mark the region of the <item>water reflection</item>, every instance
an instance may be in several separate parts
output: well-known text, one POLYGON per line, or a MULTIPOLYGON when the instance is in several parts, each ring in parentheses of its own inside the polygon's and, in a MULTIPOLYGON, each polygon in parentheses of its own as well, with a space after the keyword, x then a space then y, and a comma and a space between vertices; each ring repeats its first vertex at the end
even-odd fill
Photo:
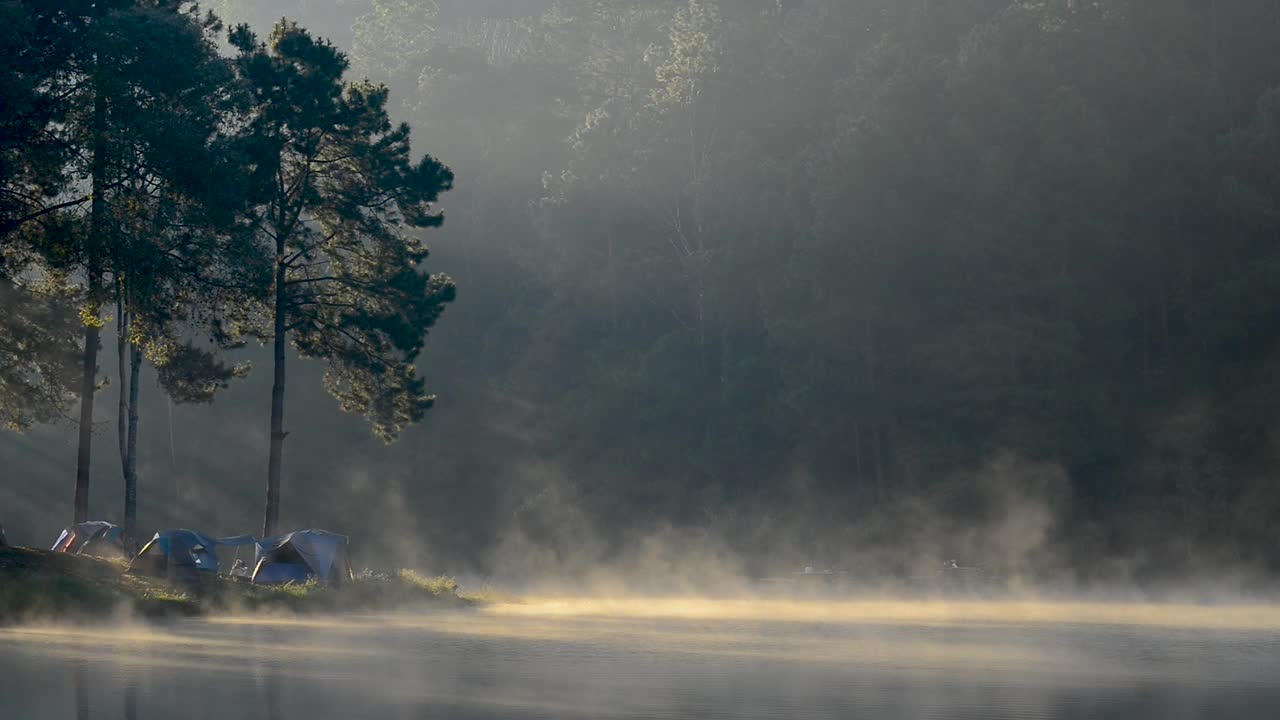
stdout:
MULTIPOLYGON (((91 696, 90 689, 96 681, 89 678, 90 664, 88 660, 80 659, 71 662, 71 673, 74 696, 75 713, 77 720, 92 720, 96 706, 98 717, 114 717, 113 713, 107 711, 102 707, 108 703, 95 703, 94 699, 100 697, 105 693, 97 692, 91 696)), ((124 670, 122 680, 124 684, 122 717, 126 720, 138 720, 139 692, 138 680, 131 670, 124 670)), ((28 688, 27 692, 42 692, 36 688, 28 688)))
POLYGON ((86 677, 87 669, 87 662, 83 660, 77 660, 72 663, 72 674, 74 678, 75 706, 77 720, 90 720, 90 707, 86 677))
POLYGON ((339 620, 192 622, 157 628, 0 630, 0 719, 65 720, 70 699, 80 720, 123 717, 246 718, 305 720, 360 717, 469 720, 519 718, 842 718, 903 719, 1088 718, 1138 720, 1280 716, 1280 636, 1274 628, 1223 629, 1053 623, 996 625, 974 622, 898 624, 786 619, 638 618, 638 614, 499 612, 358 617, 339 620))
POLYGON ((277 666, 273 663, 267 663, 264 676, 265 702, 267 720, 286 720, 282 711, 281 692, 281 682, 277 666))
POLYGON ((126 683, 124 698, 124 716, 125 720, 137 720, 138 716, 138 686, 136 680, 131 680, 126 683))

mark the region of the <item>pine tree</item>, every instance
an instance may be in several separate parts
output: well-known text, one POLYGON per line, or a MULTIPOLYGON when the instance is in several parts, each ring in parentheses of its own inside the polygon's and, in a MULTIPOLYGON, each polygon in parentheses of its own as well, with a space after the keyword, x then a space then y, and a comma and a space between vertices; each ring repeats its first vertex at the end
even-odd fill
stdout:
POLYGON ((28 244, 42 253, 46 263, 79 285, 83 320, 78 458, 74 508, 75 521, 87 519, 94 401, 96 392, 100 333, 108 319, 102 308, 110 301, 113 287, 126 287, 134 251, 123 226, 142 196, 162 191, 177 198, 220 193, 210 172, 209 145, 219 119, 215 107, 230 76, 226 63, 219 60, 209 34, 218 27, 212 16, 200 16, 194 3, 147 0, 24 2, 29 23, 24 46, 31 67, 43 73, 31 105, 40 110, 32 130, 51 149, 26 152, 27 186, 40 189, 39 197, 28 191, 29 204, 5 219, 5 227, 34 235, 28 244))
POLYGON ((284 432, 286 346, 290 341, 300 355, 326 361, 325 386, 345 410, 365 415, 380 438, 391 442, 405 426, 419 420, 434 401, 413 366, 430 328, 456 292, 449 276, 424 274, 418 270, 429 251, 408 229, 440 226, 444 218, 431 206, 452 184, 452 171, 430 156, 411 162, 408 125, 393 126, 386 112, 388 89, 363 82, 343 82, 348 60, 329 43, 318 40, 297 25, 282 21, 263 44, 243 25, 231 33, 242 78, 253 94, 248 136, 256 158, 255 192, 263 193, 251 216, 274 266, 274 283, 266 311, 272 322, 262 333, 273 340, 274 374, 264 535, 274 535, 278 527, 284 432))

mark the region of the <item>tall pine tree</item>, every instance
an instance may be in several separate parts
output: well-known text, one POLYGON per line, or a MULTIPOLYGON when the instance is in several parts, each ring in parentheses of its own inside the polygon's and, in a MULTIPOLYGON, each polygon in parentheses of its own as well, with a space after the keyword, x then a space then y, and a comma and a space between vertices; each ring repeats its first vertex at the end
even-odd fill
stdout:
POLYGON ((273 339, 274 374, 264 535, 274 535, 278 528, 284 433, 286 348, 290 341, 300 355, 326 361, 325 387, 345 409, 366 416, 379 437, 391 442, 405 426, 419 420, 434 401, 413 365, 430 328, 456 292, 448 276, 423 274, 419 268, 429 252, 407 229, 439 226, 444 218, 431 206, 452 184, 452 171, 431 157, 411 161, 408 125, 393 125, 388 118, 386 87, 343 81, 348 59, 339 51, 294 24, 282 21, 263 44, 244 25, 231 32, 231 42, 239 52, 236 63, 255 100, 248 121, 248 142, 256 162, 253 191, 263 200, 254 207, 251 219, 275 265, 273 288, 266 309, 271 325, 262 332, 273 339))

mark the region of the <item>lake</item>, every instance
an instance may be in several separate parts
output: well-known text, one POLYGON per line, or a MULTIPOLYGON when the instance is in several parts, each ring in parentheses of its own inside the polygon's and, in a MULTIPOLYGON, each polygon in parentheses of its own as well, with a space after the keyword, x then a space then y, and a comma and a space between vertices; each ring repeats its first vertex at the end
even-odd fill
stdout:
POLYGON ((275 720, 451 718, 457 720, 523 718, 974 718, 1109 718, 1137 720, 1280 718, 1280 617, 1270 608, 1186 608, 1132 605, 1044 605, 1028 603, 844 603, 635 599, 610 601, 563 598, 497 604, 478 610, 291 620, 239 618, 88 628, 0 628, 0 718, 29 720, 78 719, 258 718, 275 720))

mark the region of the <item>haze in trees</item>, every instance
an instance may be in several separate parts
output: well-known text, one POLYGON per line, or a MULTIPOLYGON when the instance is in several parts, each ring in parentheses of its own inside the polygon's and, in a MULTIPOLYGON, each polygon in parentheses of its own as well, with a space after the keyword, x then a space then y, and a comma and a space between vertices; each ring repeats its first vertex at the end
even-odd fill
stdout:
MULTIPOLYGON (((267 41, 242 39, 234 62, 245 114, 230 142, 250 206, 231 226, 250 237, 253 298, 220 304, 219 322, 184 321, 181 335, 229 366, 269 355, 219 347, 256 334, 283 342, 280 367, 312 388, 324 366, 343 403, 371 421, 337 415, 321 392, 290 394, 290 475, 368 512, 299 499, 285 514, 366 537, 371 552, 404 553, 403 536, 421 536, 443 567, 467 569, 571 568, 625 556, 646 536, 700 537, 760 573, 819 560, 897 573, 953 555, 1026 574, 1149 580, 1242 568, 1269 577, 1280 567, 1272 530, 1280 511, 1275 482, 1280 331, 1275 312, 1280 211, 1278 6, 1261 0, 1075 2, 826 0, 482 0, 226 3, 228 22, 249 22, 267 41), (468 291, 433 332, 435 350, 415 358, 420 336, 452 290, 422 274, 409 215, 383 226, 339 197, 384 191, 365 171, 413 186, 406 138, 387 117, 410 124, 415 142, 447 159, 463 181, 446 195, 450 223, 432 233, 432 258, 468 291), (315 159, 350 144, 355 181, 289 196, 315 159), (388 264, 367 272, 345 257, 367 225, 388 264), (368 135, 307 135, 346 112, 367 119, 368 135), (426 300, 388 305, 348 279, 426 300), (288 26, 268 36, 281 13, 334 41, 334 48, 288 26), (427 395, 420 378, 429 373, 440 405, 416 428, 427 395), (1002 521, 1033 504, 1034 532, 1002 521), (385 449, 367 428, 404 440, 385 449), (272 233, 283 227, 291 249, 278 252, 272 233), (390 160, 356 160, 394 144, 390 160)), ((70 111, 32 91, 61 74, 59 54, 0 59, 5 101, 29 110, 0 117, 6 278, 31 314, 87 304, 86 258, 68 238, 88 238, 90 165, 34 130, 70 111)), ((177 409, 176 449, 139 447, 141 469, 181 466, 181 482, 210 498, 192 522, 236 534, 255 521, 267 437, 241 429, 266 422, 265 374, 222 392, 214 408, 177 409)), ((26 426, 66 412, 66 326, 7 312, 0 321, 39 332, 40 358, 0 335, 0 353, 30 362, 3 366, 5 417, 26 426)), ((57 443, 36 433, 0 448, 31 477, 70 473, 57 443)), ((0 31, 5 47, 21 47, 41 24, 17 16, 0 31)), ((424 185, 448 187, 443 169, 431 164, 424 185)), ((84 95, 75 128, 93 113, 84 95)), ((283 405, 272 431, 282 448, 283 405)), ((102 291, 115 287, 104 259, 102 291)))

